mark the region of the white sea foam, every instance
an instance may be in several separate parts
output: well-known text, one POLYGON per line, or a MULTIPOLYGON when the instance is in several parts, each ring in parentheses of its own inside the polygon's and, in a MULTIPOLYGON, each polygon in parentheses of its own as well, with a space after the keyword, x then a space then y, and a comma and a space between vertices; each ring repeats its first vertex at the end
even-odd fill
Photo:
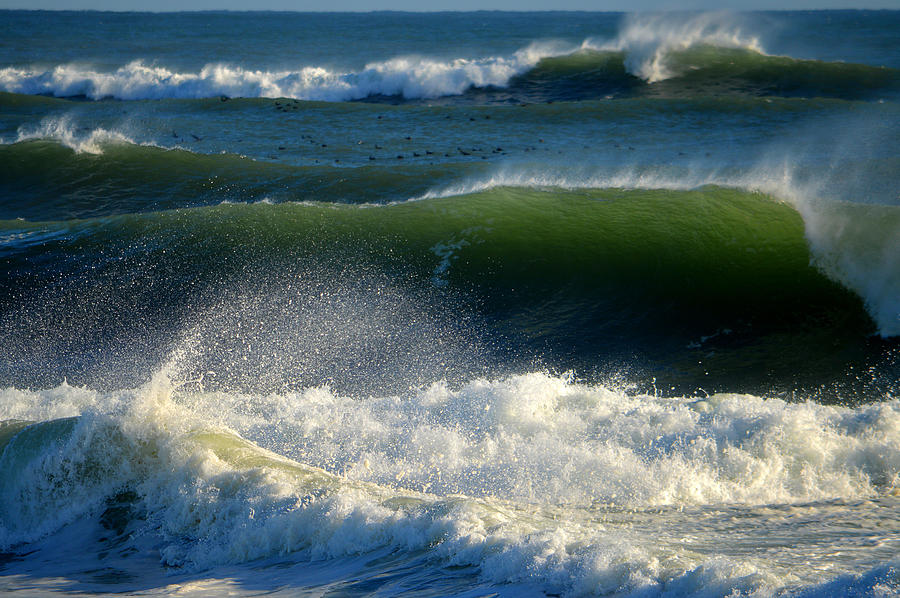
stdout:
MULTIPOLYGON (((878 519, 877 534, 897 528, 888 510, 866 505, 865 499, 886 500, 900 483, 900 405, 896 400, 852 409, 734 395, 665 399, 535 373, 498 380, 474 380, 456 389, 440 383, 404 395, 354 399, 321 388, 285 395, 257 396, 180 391, 161 375, 141 389, 103 393, 66 386, 40 392, 9 389, 0 392, 0 419, 41 419, 81 415, 77 420, 57 420, 20 435, 4 450, 0 499, 0 542, 5 548, 46 535, 63 524, 99 514, 107 497, 126 488, 138 492, 147 517, 144 530, 132 534, 160 552, 163 562, 192 569, 293 553, 301 560, 338 558, 385 548, 413 553, 425 549, 433 565, 476 566, 483 582, 533 584, 547 591, 577 595, 725 595, 732 591, 769 593, 800 579, 821 580, 820 569, 803 570, 803 558, 830 559, 836 572, 854 570, 817 541, 823 553, 786 558, 783 566, 755 561, 755 547, 786 520, 832 521, 839 516, 865 526, 878 519), (703 548, 747 535, 754 550, 725 557, 703 548), (838 506, 807 501, 840 499, 838 506), (233 430, 257 442, 258 447, 235 436, 233 430), (751 526, 736 525, 742 516, 752 518, 751 526)), ((842 586, 883 583, 885 573, 874 572, 869 583, 856 577, 834 582, 842 586)))
POLYGON ((702 400, 635 396, 608 387, 578 385, 565 378, 536 373, 497 381, 476 380, 455 390, 440 382, 411 395, 354 400, 320 388, 297 395, 254 400, 254 414, 239 413, 247 397, 196 394, 197 407, 204 411, 216 405, 233 405, 222 423, 285 454, 357 479, 446 495, 497 496, 518 501, 583 504, 597 501, 635 507, 716 503, 760 504, 871 497, 900 485, 900 406, 895 401, 853 410, 735 395, 719 395, 702 400))
POLYGON ((134 61, 111 72, 100 71, 81 65, 60 65, 48 70, 11 67, 0 69, 0 89, 9 92, 31 94, 49 94, 62 97, 85 96, 92 99, 113 98, 125 100, 174 98, 207 98, 222 95, 233 97, 286 97, 306 100, 339 101, 353 100, 375 95, 402 96, 406 98, 431 98, 462 93, 471 87, 502 86, 512 77, 533 67, 541 58, 567 51, 554 44, 533 44, 509 56, 468 59, 439 60, 423 57, 398 57, 382 62, 373 62, 360 71, 342 72, 315 66, 276 71, 246 69, 236 65, 208 64, 198 72, 178 72, 159 66, 134 61))

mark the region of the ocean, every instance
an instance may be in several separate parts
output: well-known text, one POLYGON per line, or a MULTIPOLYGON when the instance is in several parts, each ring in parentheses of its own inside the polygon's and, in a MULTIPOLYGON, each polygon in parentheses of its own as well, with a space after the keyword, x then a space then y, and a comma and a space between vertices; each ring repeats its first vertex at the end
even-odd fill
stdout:
POLYGON ((819 597, 900 596, 900 10, 727 13, 132 13, 0 11, 0 593, 11 596, 412 596, 819 597))

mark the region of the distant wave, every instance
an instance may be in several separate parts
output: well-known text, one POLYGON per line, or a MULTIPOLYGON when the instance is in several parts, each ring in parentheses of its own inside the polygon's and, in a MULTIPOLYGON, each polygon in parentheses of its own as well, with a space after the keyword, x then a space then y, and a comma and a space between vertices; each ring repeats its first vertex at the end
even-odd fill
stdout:
POLYGON ((332 166, 320 165, 300 166, 255 159, 231 152, 209 154, 193 152, 179 144, 168 147, 149 141, 138 141, 128 127, 112 128, 81 126, 73 116, 47 117, 35 125, 25 125, 12 137, 0 140, 0 160, 6 167, 0 171, 0 194, 7 193, 0 205, 0 219, 57 220, 215 204, 225 202, 282 201, 312 201, 346 203, 386 203, 402 201, 424 194, 430 186, 447 183, 477 169, 482 165, 394 163, 388 168, 372 164, 339 170, 339 177, 332 166))
POLYGON ((253 70, 234 65, 209 64, 197 72, 181 73, 140 61, 134 61, 111 72, 101 72, 77 65, 59 65, 47 71, 12 67, 0 70, 0 89, 16 93, 53 95, 61 97, 82 96, 92 99, 112 98, 126 100, 173 98, 246 97, 287 97, 306 100, 345 101, 380 95, 410 98, 431 98, 460 94, 472 87, 504 86, 511 77, 528 69, 548 53, 530 46, 510 57, 492 57, 474 60, 462 59, 446 61, 424 58, 398 57, 388 61, 371 64, 358 72, 337 72, 316 66, 280 71, 253 70))
POLYGON ((148 60, 137 60, 107 72, 81 64, 60 64, 49 69, 18 66, 0 69, 0 90, 13 93, 96 99, 145 100, 172 98, 193 99, 221 97, 282 98, 323 101, 349 101, 385 97, 419 100, 462 95, 472 90, 497 92, 496 100, 572 100, 611 97, 621 93, 683 95, 713 94, 794 95, 863 98, 882 89, 891 93, 900 91, 900 71, 869 66, 767 56, 758 38, 746 33, 725 14, 700 14, 685 19, 666 15, 628 17, 616 39, 588 38, 578 45, 547 41, 533 43, 511 55, 444 60, 426 57, 400 56, 384 61, 371 63, 357 71, 338 71, 314 65, 285 70, 255 70, 232 64, 208 64, 195 72, 179 72, 148 60))

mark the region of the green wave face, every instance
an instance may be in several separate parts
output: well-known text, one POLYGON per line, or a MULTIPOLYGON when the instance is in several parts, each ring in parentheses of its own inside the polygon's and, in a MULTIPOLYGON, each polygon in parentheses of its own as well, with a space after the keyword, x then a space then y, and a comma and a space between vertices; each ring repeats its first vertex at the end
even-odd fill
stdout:
MULTIPOLYGON (((586 285, 654 289, 664 294, 675 281, 689 281, 697 286, 680 285, 682 294, 697 295, 731 287, 756 287, 759 278, 785 270, 788 277, 808 269, 809 255, 805 246, 802 220, 794 210, 763 195, 712 186, 694 191, 648 190, 541 190, 503 187, 464 196, 416 201, 381 207, 307 203, 265 204, 233 204, 68 222, 62 225, 6 221, 7 230, 28 229, 50 233, 60 225, 75 239, 82 230, 92 233, 81 241, 62 241, 65 252, 87 252, 103 245, 149 239, 178 252, 200 238, 214 250, 254 260, 269 251, 292 255, 321 252, 326 244, 349 255, 365 250, 359 257, 387 265, 398 251, 404 261, 423 273, 434 271, 448 253, 449 265, 438 274, 455 285, 516 284, 583 277, 586 285)), ((203 268, 216 269, 216 261, 203 264, 203 268)))
POLYGON ((533 101, 566 101, 643 96, 675 98, 731 96, 814 97, 860 100, 894 97, 900 92, 900 70, 859 64, 796 59, 791 57, 769 56, 752 50, 700 45, 680 50, 672 50, 659 58, 668 74, 663 80, 647 82, 625 67, 630 57, 624 52, 583 50, 569 55, 542 59, 533 69, 511 80, 508 93, 533 101))
POLYGON ((520 94, 534 101, 574 101, 635 94, 640 94, 646 89, 646 83, 626 71, 624 60, 625 54, 618 52, 602 52, 586 50, 563 56, 543 58, 533 69, 512 79, 509 84, 510 92, 515 95, 520 94))
MULTIPOLYGON (((711 371, 746 374, 747 384, 779 384, 800 370, 814 378, 850 354, 865 350, 867 334, 875 331, 858 297, 813 268, 800 214, 767 196, 722 187, 706 187, 691 191, 598 189, 574 191, 502 188, 461 196, 378 207, 328 204, 233 204, 61 223, 4 222, 2 234, 9 239, 7 268, 17 288, 5 291, 16 305, 5 328, 24 326, 47 343, 22 344, 13 364, 87 354, 76 331, 92 325, 99 338, 129 339, 139 346, 155 337, 172 339, 172 331, 198 319, 198 313, 215 313, 217 331, 197 334, 263 347, 294 344, 304 357, 292 365, 268 368, 266 359, 256 360, 257 382, 270 370, 283 370, 271 385, 293 379, 314 383, 297 369, 328 377, 327 370, 347 368, 329 360, 313 363, 309 354, 345 355, 348 362, 373 350, 367 334, 377 334, 388 345, 377 350, 385 370, 430 375, 440 361, 433 348, 395 368, 406 340, 441 346, 459 314, 472 314, 479 323, 463 334, 481 336, 478 346, 512 348, 523 360, 538 355, 554 364, 578 368, 642 355, 677 383, 694 384, 711 371), (445 323, 428 325, 427 334, 397 320, 418 312, 445 323), (38 332, 35 321, 58 321, 71 345, 51 351, 60 328, 38 332), (47 255, 69 273, 51 283, 41 266, 47 255), (71 310, 73 293, 92 299, 88 308, 71 310), (822 368, 795 368, 798 362, 821 358, 822 368), (331 303, 323 312, 307 298, 323 296, 331 303), (90 278, 82 279, 79 270, 89 266, 90 278), (834 343, 844 343, 846 351, 833 352, 834 343)), ((444 367, 467 373, 466 353, 480 354, 469 345, 451 341, 453 357, 444 367)), ((142 360, 154 353, 144 345, 142 360)))
POLYGON ((675 79, 687 89, 742 92, 758 95, 792 97, 829 97, 845 99, 863 99, 887 96, 894 97, 900 90, 900 70, 859 64, 796 59, 789 57, 763 55, 750 50, 701 46, 674 53, 668 57, 669 66, 676 72, 675 79))

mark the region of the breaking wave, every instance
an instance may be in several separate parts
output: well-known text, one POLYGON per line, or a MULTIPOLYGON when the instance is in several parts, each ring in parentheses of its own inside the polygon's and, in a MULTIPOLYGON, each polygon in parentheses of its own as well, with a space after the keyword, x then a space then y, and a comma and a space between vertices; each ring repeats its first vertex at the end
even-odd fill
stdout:
MULTIPOLYGON (((739 588, 752 592, 789 583, 776 569, 741 558, 710 558, 700 546, 687 550, 679 530, 701 512, 706 537, 734 538, 733 517, 754 517, 764 520, 829 513, 829 500, 891 502, 900 482, 900 408, 895 400, 853 409, 718 394, 705 399, 661 399, 536 373, 508 378, 473 380, 455 389, 439 382, 406 395, 354 399, 318 387, 283 396, 210 393, 171 383, 163 373, 141 388, 104 393, 64 385, 40 392, 4 388, 1 397, 0 547, 7 551, 58 533, 65 525, 83 529, 102 525, 117 540, 79 547, 125 555, 138 549, 157 554, 166 567, 191 571, 273 557, 297 561, 337 559, 389 549, 400 562, 423 562, 447 572, 462 568, 481 583, 525 583, 554 593, 601 594, 612 588, 649 595, 739 588)), ((837 579, 831 585, 895 585, 890 572, 878 570, 861 579, 837 579)), ((88 543, 93 534, 83 532, 76 542, 88 543)))
POLYGON ((548 41, 537 41, 511 55, 444 60, 422 56, 401 56, 369 64, 357 71, 339 71, 315 65, 283 70, 247 69, 235 64, 208 64, 196 72, 180 72, 155 63, 152 58, 134 61, 108 72, 80 64, 60 64, 48 69, 17 66, 0 69, 0 90, 12 93, 122 100, 193 99, 222 97, 285 98, 326 101, 348 101, 387 97, 421 101, 476 92, 495 96, 494 101, 574 100, 632 95, 658 95, 673 96, 739 94, 867 98, 880 93, 894 94, 900 90, 900 73, 894 69, 855 64, 833 63, 766 55, 758 37, 748 33, 728 14, 715 13, 679 17, 671 15, 628 16, 618 37, 610 40, 589 38, 578 44, 548 41))

